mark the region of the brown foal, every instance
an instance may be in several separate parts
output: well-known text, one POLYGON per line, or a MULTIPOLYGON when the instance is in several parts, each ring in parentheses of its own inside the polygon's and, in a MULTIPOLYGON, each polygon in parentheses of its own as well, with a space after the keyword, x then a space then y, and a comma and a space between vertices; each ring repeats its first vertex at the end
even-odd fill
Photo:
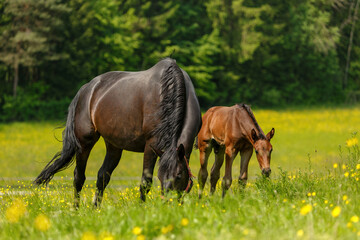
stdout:
POLYGON ((222 198, 230 187, 232 183, 232 163, 239 151, 241 156, 241 165, 239 183, 245 185, 248 177, 248 164, 254 149, 263 175, 267 177, 271 174, 270 162, 272 149, 270 142, 275 132, 274 127, 266 136, 258 124, 249 106, 242 104, 237 104, 231 107, 216 106, 209 109, 202 118, 202 127, 198 135, 197 143, 200 153, 200 162, 201 166, 198 177, 199 181, 199 198, 201 198, 202 192, 208 176, 207 165, 209 156, 213 147, 214 148, 215 160, 211 170, 210 180, 211 184, 211 193, 214 193, 220 174, 220 170, 224 161, 224 153, 226 156, 226 161, 225 174, 222 183, 222 198))

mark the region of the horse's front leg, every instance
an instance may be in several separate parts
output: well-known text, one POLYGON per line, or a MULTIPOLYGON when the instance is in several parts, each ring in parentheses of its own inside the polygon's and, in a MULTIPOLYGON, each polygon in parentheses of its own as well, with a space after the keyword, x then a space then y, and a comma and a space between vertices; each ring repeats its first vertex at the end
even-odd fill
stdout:
POLYGON ((143 202, 146 198, 146 194, 150 191, 153 179, 153 173, 157 158, 157 156, 153 151, 150 146, 150 144, 146 144, 144 152, 143 166, 143 170, 141 182, 140 187, 140 197, 143 202))
POLYGON ((241 156, 241 163, 239 180, 239 184, 245 187, 248 177, 248 168, 249 160, 250 160, 253 153, 253 148, 251 145, 250 147, 242 149, 240 152, 241 156))
POLYGON ((233 161, 236 156, 238 152, 238 150, 234 148, 232 147, 234 146, 227 146, 225 150, 226 159, 225 168, 225 174, 222 183, 222 191, 223 189, 222 196, 224 199, 226 192, 230 187, 232 183, 232 167, 233 161))

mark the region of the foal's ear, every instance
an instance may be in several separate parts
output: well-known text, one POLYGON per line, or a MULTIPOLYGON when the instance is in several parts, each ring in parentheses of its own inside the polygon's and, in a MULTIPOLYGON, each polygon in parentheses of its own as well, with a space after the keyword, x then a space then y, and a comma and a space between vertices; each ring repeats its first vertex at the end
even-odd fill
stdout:
POLYGON ((271 140, 275 133, 275 129, 273 127, 270 132, 266 135, 266 138, 270 141, 271 140))
POLYGON ((177 149, 177 153, 179 157, 180 160, 184 158, 185 154, 185 152, 184 145, 182 144, 180 144, 177 149))
POLYGON ((251 132, 251 136, 254 142, 256 142, 259 138, 257 134, 256 133, 255 129, 252 129, 251 132))

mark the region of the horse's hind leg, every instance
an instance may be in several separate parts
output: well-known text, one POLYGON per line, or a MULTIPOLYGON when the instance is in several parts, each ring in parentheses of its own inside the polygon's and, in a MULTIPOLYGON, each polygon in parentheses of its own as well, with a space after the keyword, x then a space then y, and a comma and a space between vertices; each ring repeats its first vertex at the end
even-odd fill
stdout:
POLYGON ((74 207, 78 209, 80 202, 80 191, 81 191, 86 178, 85 175, 85 171, 87 162, 90 152, 92 149, 96 141, 93 143, 85 145, 87 146, 82 146, 82 151, 76 154, 76 165, 74 171, 74 183, 73 181, 74 189, 74 207))
POLYGON ((210 155, 212 148, 210 143, 203 141, 199 144, 200 158, 200 163, 201 167, 198 174, 199 188, 199 199, 201 198, 202 194, 208 175, 207 167, 209 155, 210 155))
POLYGON ((157 156, 153 151, 150 146, 150 144, 146 144, 144 152, 143 169, 142 177, 140 187, 140 197, 142 201, 145 201, 146 194, 150 191, 153 179, 153 173, 157 158, 157 156))
POLYGON ((218 150, 216 154, 215 155, 215 161, 213 166, 211 170, 210 182, 211 184, 211 194, 213 194, 216 188, 216 185, 220 177, 220 170, 223 164, 224 160, 225 148, 222 146, 218 146, 218 150))
POLYGON ((110 180, 111 175, 114 169, 115 169, 119 162, 122 154, 122 149, 117 148, 105 141, 106 145, 106 155, 103 163, 99 171, 98 170, 97 185, 97 190, 94 197, 93 202, 95 206, 99 207, 101 203, 104 191, 110 180))

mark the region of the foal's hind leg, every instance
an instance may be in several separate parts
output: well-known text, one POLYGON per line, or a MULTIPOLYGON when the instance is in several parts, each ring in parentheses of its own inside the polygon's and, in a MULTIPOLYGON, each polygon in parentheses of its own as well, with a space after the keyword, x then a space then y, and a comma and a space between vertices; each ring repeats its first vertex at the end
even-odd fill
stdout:
POLYGON ((199 188, 199 199, 201 198, 202 194, 208 175, 207 167, 209 155, 210 155, 212 149, 211 144, 208 143, 204 141, 200 144, 199 143, 200 159, 200 163, 201 167, 198 174, 199 188))
POLYGON ((223 146, 219 146, 217 153, 215 155, 215 161, 213 166, 211 170, 210 182, 211 184, 211 194, 213 194, 216 188, 216 185, 220 177, 220 170, 223 164, 224 160, 225 149, 223 146))
POLYGON ((103 193, 110 180, 111 175, 114 169, 115 169, 119 162, 122 154, 122 149, 119 149, 110 144, 111 143, 106 142, 106 150, 107 150, 105 158, 103 163, 99 171, 98 170, 97 186, 97 190, 94 197, 93 202, 93 204, 97 207, 99 207, 101 203, 103 195, 103 193))
POLYGON ((140 187, 140 192, 141 196, 140 197, 142 201, 145 201, 146 194, 149 192, 152 184, 153 178, 153 173, 155 165, 157 158, 157 156, 153 151, 150 146, 150 144, 146 144, 144 152, 143 169, 142 177, 140 187))

